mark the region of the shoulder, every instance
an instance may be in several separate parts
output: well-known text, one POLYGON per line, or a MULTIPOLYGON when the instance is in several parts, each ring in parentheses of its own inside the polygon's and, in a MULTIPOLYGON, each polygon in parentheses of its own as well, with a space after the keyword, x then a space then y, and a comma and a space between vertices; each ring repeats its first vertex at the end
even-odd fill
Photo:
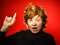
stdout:
POLYGON ((53 38, 54 37, 50 34, 46 32, 42 31, 41 34, 41 35, 45 37, 49 37, 53 38))
POLYGON ((14 34, 15 35, 24 35, 28 33, 28 30, 23 30, 21 31, 14 34))
POLYGON ((46 39, 51 45, 56 45, 55 40, 53 36, 53 35, 50 34, 46 32, 42 32, 42 38, 43 36, 45 40, 46 39))
POLYGON ((18 32, 11 36, 19 37, 22 38, 20 37, 24 37, 28 34, 28 30, 23 30, 19 32, 18 32))
POLYGON ((24 36, 28 33, 25 32, 28 32, 23 30, 19 32, 17 32, 14 34, 7 37, 7 39, 12 41, 15 42, 15 40, 20 39, 24 37, 26 37, 24 36))
POLYGON ((50 34, 46 32, 42 31, 41 34, 42 38, 43 36, 45 40, 46 39, 50 41, 54 41, 54 39, 53 35, 50 34))

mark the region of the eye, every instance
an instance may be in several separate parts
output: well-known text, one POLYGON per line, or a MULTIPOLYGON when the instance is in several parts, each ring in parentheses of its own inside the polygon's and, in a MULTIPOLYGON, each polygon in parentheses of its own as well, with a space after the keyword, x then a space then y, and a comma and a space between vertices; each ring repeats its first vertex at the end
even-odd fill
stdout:
POLYGON ((39 21, 41 20, 36 20, 39 21))
POLYGON ((32 20, 33 19, 29 19, 30 23, 32 20))

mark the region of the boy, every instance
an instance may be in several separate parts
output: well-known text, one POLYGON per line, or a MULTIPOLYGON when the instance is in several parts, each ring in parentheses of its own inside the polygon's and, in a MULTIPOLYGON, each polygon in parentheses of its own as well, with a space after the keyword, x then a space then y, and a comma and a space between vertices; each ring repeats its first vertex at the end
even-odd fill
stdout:
MULTIPOLYGON (((28 29, 26 31, 22 31, 15 34, 6 38, 5 39, 4 44, 9 45, 55 45, 55 42, 53 38, 50 34, 46 33, 43 31, 47 22, 47 17, 44 11, 41 7, 37 6, 34 6, 30 4, 25 8, 24 13, 24 20, 26 24, 28 29), (6 42, 5 43, 5 41, 6 41, 6 42)), ((16 12, 13 17, 14 18, 10 17, 6 17, 4 21, 3 25, 0 31, 1 31, 1 34, 0 37, 1 35, 0 39, 1 38, 2 39, 3 36, 2 35, 1 37, 2 33, 2 32, 6 32, 9 27, 14 24, 14 23, 16 19, 15 20, 16 14, 16 12)), ((3 42, 1 39, 2 42, 3 44, 3 42)))

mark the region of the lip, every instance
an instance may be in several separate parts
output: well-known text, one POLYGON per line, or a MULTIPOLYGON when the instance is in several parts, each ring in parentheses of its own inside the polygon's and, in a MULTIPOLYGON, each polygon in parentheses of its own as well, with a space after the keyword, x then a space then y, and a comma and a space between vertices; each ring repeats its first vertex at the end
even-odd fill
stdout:
POLYGON ((33 27, 32 30, 33 32, 37 32, 37 27, 33 27))
POLYGON ((37 27, 32 27, 32 29, 37 29, 37 27))

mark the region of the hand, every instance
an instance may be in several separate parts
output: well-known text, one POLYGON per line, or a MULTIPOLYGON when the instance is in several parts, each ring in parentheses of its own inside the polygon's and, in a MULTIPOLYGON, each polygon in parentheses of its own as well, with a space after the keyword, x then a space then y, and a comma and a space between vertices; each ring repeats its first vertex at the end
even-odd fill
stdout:
POLYGON ((6 16, 4 22, 3 21, 3 26, 8 26, 6 27, 11 26, 14 24, 14 23, 16 19, 15 20, 16 16, 16 12, 15 12, 13 17, 10 17, 6 16))
POLYGON ((3 24, 2 28, 0 30, 2 32, 6 32, 8 28, 9 27, 13 25, 16 19, 15 20, 16 16, 16 14, 15 12, 13 17, 8 17, 6 16, 4 21, 3 24))

